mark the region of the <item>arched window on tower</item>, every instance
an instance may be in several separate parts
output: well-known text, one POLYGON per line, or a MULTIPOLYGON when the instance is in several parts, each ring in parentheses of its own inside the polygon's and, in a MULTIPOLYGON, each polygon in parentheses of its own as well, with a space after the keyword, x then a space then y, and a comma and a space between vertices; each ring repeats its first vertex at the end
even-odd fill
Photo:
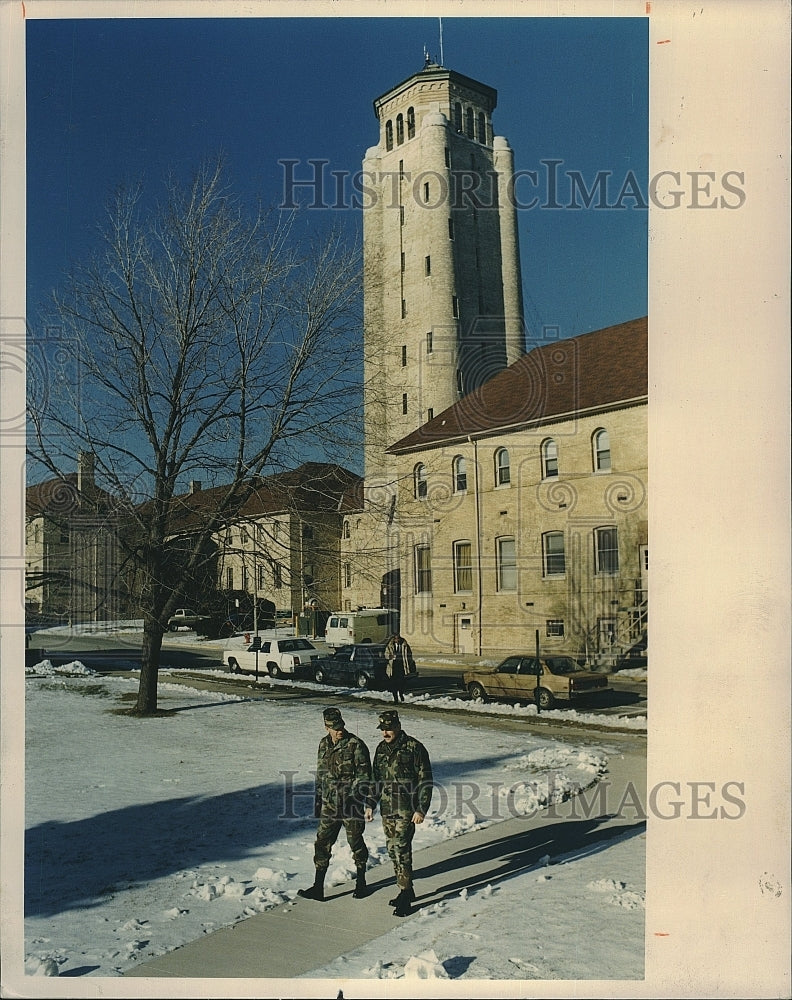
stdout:
POLYGON ((393 125, 391 120, 388 120, 385 125, 385 134, 386 150, 389 151, 393 149, 393 125))
POLYGON ((396 119, 396 139, 398 146, 404 142, 404 121, 403 116, 400 112, 396 119))
POLYGON ((414 138, 415 134, 415 116, 414 107, 409 107, 407 113, 407 136, 408 140, 414 138))
POLYGON ((486 119, 483 112, 479 112, 478 117, 478 131, 477 138, 479 143, 486 144, 486 119))
POLYGON ((463 493, 467 491, 467 472, 466 461, 463 456, 457 456, 453 461, 453 488, 455 493, 463 493))
POLYGON ((421 499, 426 498, 428 490, 426 465, 419 464, 414 467, 414 494, 416 499, 421 499))
POLYGON ((594 468, 596 472, 605 472, 611 470, 611 457, 608 431, 604 429, 598 429, 593 436, 593 452, 594 468))
POLYGON ((468 138, 473 139, 475 134, 474 131, 474 111, 472 107, 468 107, 466 113, 466 134, 468 138))
POLYGON ((505 486, 510 484, 510 457, 507 449, 501 448, 496 451, 495 458, 495 480, 496 486, 505 486))

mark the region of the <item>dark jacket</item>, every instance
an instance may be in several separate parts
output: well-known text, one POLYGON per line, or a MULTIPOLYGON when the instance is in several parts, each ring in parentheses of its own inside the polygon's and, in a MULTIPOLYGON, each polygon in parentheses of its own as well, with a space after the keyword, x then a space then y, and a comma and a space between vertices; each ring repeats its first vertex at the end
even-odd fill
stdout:
POLYGON ((316 781, 316 814, 337 819, 362 818, 366 797, 369 793, 372 775, 370 753, 364 741, 346 731, 335 745, 328 734, 319 742, 316 781))
POLYGON ((376 749, 373 764, 374 787, 368 803, 371 808, 380 807, 381 816, 410 816, 417 811, 426 816, 431 802, 433 787, 432 768, 427 750, 418 740, 408 735, 402 730, 390 745, 382 740, 376 749))

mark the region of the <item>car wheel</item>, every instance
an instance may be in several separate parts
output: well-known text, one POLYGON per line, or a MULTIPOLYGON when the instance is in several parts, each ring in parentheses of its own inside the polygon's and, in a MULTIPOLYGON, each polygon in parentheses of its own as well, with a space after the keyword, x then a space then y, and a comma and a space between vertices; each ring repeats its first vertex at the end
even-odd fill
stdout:
POLYGON ((314 681, 319 684, 325 683, 325 676, 324 672, 322 668, 318 667, 314 669, 314 681))
POLYGON ((366 689, 370 686, 370 679, 368 675, 362 672, 357 674, 355 679, 357 688, 366 689))
POLYGON ((238 662, 233 658, 229 658, 228 665, 230 672, 235 673, 241 673, 238 662))
POLYGON ((554 696, 548 689, 540 688, 538 694, 538 704, 541 709, 550 709, 554 706, 555 702, 554 696))
POLYGON ((488 699, 486 693, 482 685, 478 683, 471 683, 468 687, 468 692, 471 699, 478 701, 484 702, 488 699))
POLYGON ((282 673, 278 665, 271 662, 267 664, 268 673, 273 677, 279 679, 282 677, 282 673))

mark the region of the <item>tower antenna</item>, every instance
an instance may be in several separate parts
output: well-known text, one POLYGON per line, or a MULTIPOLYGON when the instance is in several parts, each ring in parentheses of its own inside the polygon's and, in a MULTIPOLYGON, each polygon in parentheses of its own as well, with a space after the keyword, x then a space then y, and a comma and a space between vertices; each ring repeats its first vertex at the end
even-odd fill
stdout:
POLYGON ((439 32, 440 54, 440 65, 444 67, 443 42, 443 38, 442 17, 439 17, 439 32))

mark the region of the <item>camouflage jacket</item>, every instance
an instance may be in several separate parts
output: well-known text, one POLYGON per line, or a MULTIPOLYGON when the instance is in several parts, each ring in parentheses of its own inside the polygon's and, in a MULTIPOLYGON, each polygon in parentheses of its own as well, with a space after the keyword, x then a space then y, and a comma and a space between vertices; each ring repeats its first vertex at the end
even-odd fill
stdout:
POLYGON ((354 735, 346 731, 335 745, 328 733, 319 743, 317 763, 315 814, 341 819, 362 817, 366 796, 369 790, 372 776, 370 753, 366 743, 354 735))
POLYGON ((426 816, 432 799, 433 781, 432 768, 426 748, 416 739, 401 731, 392 744, 381 741, 375 752, 373 767, 374 786, 368 804, 372 808, 379 804, 381 816, 410 815, 417 811, 426 816))

